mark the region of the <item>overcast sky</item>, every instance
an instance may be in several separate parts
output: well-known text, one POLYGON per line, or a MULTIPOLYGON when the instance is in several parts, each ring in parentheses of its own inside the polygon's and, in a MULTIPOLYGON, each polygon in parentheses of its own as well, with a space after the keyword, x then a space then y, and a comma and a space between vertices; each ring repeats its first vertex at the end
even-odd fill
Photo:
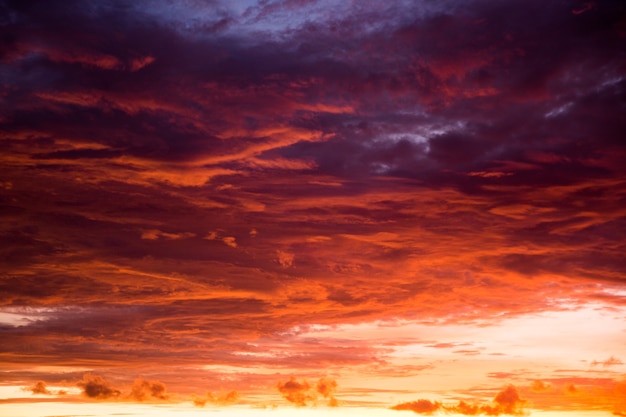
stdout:
POLYGON ((0 1, 0 321, 0 388, 28 387, 0 401, 36 408, 35 401, 137 401, 289 407, 370 407, 396 413, 510 414, 562 410, 626 414, 626 79, 626 7, 622 1, 459 1, 253 0, 28 1, 0 1))

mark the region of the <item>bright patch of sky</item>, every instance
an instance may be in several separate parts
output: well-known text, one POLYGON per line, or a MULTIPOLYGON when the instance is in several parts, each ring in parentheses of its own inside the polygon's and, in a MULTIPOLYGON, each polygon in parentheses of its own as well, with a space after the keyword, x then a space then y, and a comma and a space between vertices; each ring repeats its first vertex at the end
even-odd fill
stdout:
POLYGON ((134 3, 135 13, 140 13, 152 19, 164 21, 184 33, 200 36, 206 35, 210 36, 218 31, 222 35, 238 38, 247 37, 254 34, 279 35, 298 29, 310 24, 320 24, 325 25, 341 22, 349 16, 353 19, 363 16, 360 27, 356 28, 360 32, 378 30, 399 19, 406 19, 409 15, 413 20, 418 16, 449 9, 450 2, 437 2, 425 0, 420 2, 404 0, 389 2, 373 2, 330 0, 240 0, 235 1, 223 0, 198 1, 192 0, 180 0, 155 4, 148 1, 134 3))
POLYGON ((0 311, 0 325, 7 325, 15 327, 22 326, 26 326, 37 321, 46 320, 50 314, 55 312, 58 309, 44 308, 2 308, 0 311))
POLYGON ((626 310, 618 311, 605 311, 599 303, 573 310, 555 311, 506 319, 492 324, 487 323, 483 326, 469 326, 454 324, 434 326, 405 321, 394 323, 384 323, 378 322, 332 327, 309 327, 307 332, 300 333, 299 337, 308 337, 355 340, 368 340, 372 343, 387 343, 395 345, 394 352, 391 356, 399 358, 410 357, 449 358, 474 352, 482 355, 505 354, 511 358, 521 358, 545 361, 552 364, 575 365, 595 359, 605 359, 613 355, 618 355, 623 345, 623 335, 626 328, 623 320, 626 310), (597 346, 597 340, 604 340, 603 346, 597 346), (579 334, 592 335, 581 339, 579 334))

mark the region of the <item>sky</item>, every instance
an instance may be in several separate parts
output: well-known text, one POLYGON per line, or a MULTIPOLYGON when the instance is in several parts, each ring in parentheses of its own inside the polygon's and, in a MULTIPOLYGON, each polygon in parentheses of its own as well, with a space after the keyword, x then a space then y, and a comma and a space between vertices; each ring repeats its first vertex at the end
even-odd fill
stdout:
POLYGON ((537 417, 626 417, 626 4, 617 0, 415 0, 135 0, 0 1, 0 416, 290 416, 531 415, 537 417))

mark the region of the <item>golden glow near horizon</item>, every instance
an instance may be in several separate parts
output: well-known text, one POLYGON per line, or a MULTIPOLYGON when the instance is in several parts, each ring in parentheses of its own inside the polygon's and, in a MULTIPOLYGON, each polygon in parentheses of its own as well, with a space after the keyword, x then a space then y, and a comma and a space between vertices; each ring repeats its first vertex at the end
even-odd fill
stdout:
POLYGON ((432 1, 254 0, 117 0, 49 2, 0 0, 0 313, 0 417, 139 416, 442 416, 625 417, 626 413, 626 132, 624 44, 626 37, 626 12, 621 2, 589 0, 432 1))
MULTIPOLYGON (((111 415, 122 412, 132 415, 195 415, 199 412, 220 415, 288 415, 296 410, 299 414, 348 416, 355 415, 396 415, 397 411, 384 406, 412 402, 416 397, 454 406, 456 398, 479 404, 489 404, 500 387, 512 382, 527 401, 525 412, 540 416, 607 415, 606 411, 588 411, 583 413, 580 409, 541 411, 541 408, 563 407, 567 400, 593 408, 607 404, 619 404, 626 389, 626 384, 614 388, 607 384, 607 376, 618 375, 626 370, 626 365, 612 355, 622 349, 626 310, 605 309, 600 303, 583 308, 512 317, 480 325, 423 323, 400 320, 340 325, 316 325, 298 326, 286 332, 296 339, 289 342, 334 347, 335 353, 345 349, 352 351, 363 345, 386 351, 376 362, 346 368, 338 364, 329 364, 322 372, 308 371, 309 375, 340 375, 341 390, 336 395, 339 407, 328 407, 322 396, 301 407, 290 406, 281 399, 277 391, 272 395, 253 395, 229 406, 209 402, 201 408, 189 401, 199 396, 172 395, 166 402, 139 405, 112 398, 113 404, 94 402, 83 403, 80 389, 63 384, 46 386, 47 393, 34 394, 28 387, 0 387, 0 403, 10 416, 48 415, 53 409, 59 415, 69 415, 87 409, 94 415, 111 415), (589 336, 583 340, 578 336, 582 333, 589 336), (65 390, 62 396, 53 395, 65 390), (463 387, 477 387, 467 391, 463 387)), ((194 372, 206 371, 206 375, 221 375, 221 380, 238 379, 243 375, 287 381, 290 375, 299 374, 298 369, 252 366, 205 365, 194 372)), ((254 358, 279 359, 288 353, 282 342, 275 345, 268 344, 264 352, 241 354, 254 358)), ((23 371, 73 374, 87 370, 76 368, 34 367, 23 371)), ((309 376, 297 379, 312 385, 316 382, 309 376)), ((455 415, 454 411, 446 410, 446 414, 455 415)))
MULTIPOLYGON (((269 409, 263 409, 241 406, 226 409, 201 409, 188 404, 159 406, 159 407, 136 404, 127 405, 105 404, 73 404, 38 403, 29 405, 21 404, 13 404, 9 407, 3 407, 4 415, 15 417, 26 417, 56 415, 83 415, 83 413, 96 417, 106 417, 120 415, 136 417, 173 416, 185 417, 208 416, 277 417, 293 416, 294 414, 313 417, 322 415, 337 417, 352 417, 359 416, 386 417, 411 416, 407 413, 400 414, 396 411, 379 408, 375 409, 365 407, 343 408, 337 409, 315 408, 304 409, 287 406, 283 408, 269 409)), ((601 411, 579 411, 575 412, 563 411, 536 411, 531 414, 535 417, 607 417, 608 413, 601 411)), ((445 415, 454 416, 453 412, 445 415)))

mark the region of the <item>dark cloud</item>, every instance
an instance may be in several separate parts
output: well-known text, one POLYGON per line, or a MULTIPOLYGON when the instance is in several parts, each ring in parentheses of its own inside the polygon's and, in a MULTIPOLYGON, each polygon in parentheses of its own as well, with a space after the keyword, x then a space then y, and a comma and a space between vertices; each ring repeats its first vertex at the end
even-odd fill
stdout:
POLYGON ((83 395, 89 398, 100 399, 106 399, 119 397, 122 393, 113 387, 99 375, 85 374, 82 381, 78 382, 77 384, 83 391, 83 395))
POLYGON ((113 398, 118 399, 126 399, 134 401, 152 401, 157 400, 161 401, 168 400, 170 396, 167 392, 166 385, 159 381, 150 380, 142 378, 137 378, 132 385, 128 394, 124 394, 119 390, 115 388, 101 376, 92 374, 85 374, 82 381, 77 384, 82 390, 84 395, 89 398, 99 399, 104 400, 113 398))
POLYGON ((3 247, 0 251, 0 257, 4 265, 11 263, 21 265, 34 263, 47 255, 51 255, 59 251, 53 244, 42 239, 36 227, 26 227, 9 229, 4 231, 0 236, 0 243, 3 247))
POLYGON ((49 396, 54 395, 62 396, 67 395, 67 391, 62 389, 54 391, 48 388, 48 384, 44 381, 38 381, 33 385, 29 387, 24 387, 23 390, 29 391, 34 394, 49 395, 49 396))
POLYGON ((337 406, 338 402, 334 395, 337 387, 337 383, 335 380, 327 378, 322 378, 317 381, 316 387, 316 391, 321 394, 323 398, 327 399, 330 406, 337 406))

